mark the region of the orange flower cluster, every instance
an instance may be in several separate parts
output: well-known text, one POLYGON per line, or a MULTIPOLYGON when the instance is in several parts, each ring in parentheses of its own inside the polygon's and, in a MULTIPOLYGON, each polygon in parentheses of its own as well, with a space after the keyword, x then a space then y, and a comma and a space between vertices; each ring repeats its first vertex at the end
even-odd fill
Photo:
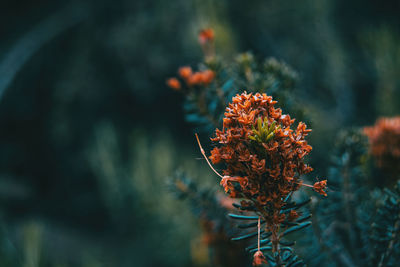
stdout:
POLYGON ((364 132, 368 137, 370 145, 370 152, 375 158, 379 167, 391 170, 396 171, 400 168, 400 116, 392 118, 382 118, 377 121, 374 126, 370 127, 365 127, 364 132))
POLYGON ((201 30, 198 36, 200 44, 204 44, 214 40, 214 33, 213 29, 209 28, 201 30))
MULTIPOLYGON (((284 206, 284 198, 291 192, 298 190, 302 183, 299 179, 300 175, 310 173, 313 169, 304 162, 304 157, 313 149, 304 139, 311 130, 306 128, 305 124, 300 122, 295 130, 290 128, 294 121, 289 115, 283 115, 281 109, 273 107, 277 102, 272 100, 272 97, 265 94, 249 94, 245 93, 234 97, 226 110, 222 130, 217 129, 215 138, 211 141, 218 142, 219 146, 212 149, 210 159, 215 164, 224 163, 226 167, 223 171, 223 176, 221 183, 227 193, 233 198, 243 198, 248 199, 241 202, 243 206, 254 204, 263 215, 269 224, 278 224, 285 220, 286 216, 292 220, 297 214, 279 214, 280 209, 284 206), (264 126, 260 122, 264 120, 264 126), (253 136, 260 133, 260 136, 253 136), (258 126, 258 131, 254 128, 258 126)), ((325 184, 321 182, 314 190, 324 195, 323 190, 326 186, 326 180, 325 184)))
MULTIPOLYGON (((188 87, 199 86, 207 86, 213 81, 215 77, 215 73, 209 69, 202 71, 193 72, 190 66, 185 66, 181 67, 178 71, 179 76, 183 79, 188 87)), ((167 80, 167 85, 171 88, 175 90, 180 90, 181 88, 181 84, 177 78, 174 77, 167 80)))

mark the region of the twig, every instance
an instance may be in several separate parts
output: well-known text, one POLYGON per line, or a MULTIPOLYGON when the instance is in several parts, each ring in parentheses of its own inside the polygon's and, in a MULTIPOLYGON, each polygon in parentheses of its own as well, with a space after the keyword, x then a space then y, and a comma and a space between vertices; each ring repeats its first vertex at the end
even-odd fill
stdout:
POLYGON ((209 166, 220 178, 224 179, 225 177, 218 173, 213 167, 206 156, 204 149, 202 147, 199 139, 197 133, 195 133, 196 138, 201 152, 203 156, 207 162, 209 166))

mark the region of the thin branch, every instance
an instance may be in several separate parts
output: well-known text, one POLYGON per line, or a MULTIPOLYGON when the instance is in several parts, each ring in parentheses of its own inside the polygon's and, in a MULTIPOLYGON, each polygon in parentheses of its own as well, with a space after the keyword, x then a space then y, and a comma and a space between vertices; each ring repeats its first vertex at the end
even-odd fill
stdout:
POLYGON ((260 251, 260 227, 261 229, 260 222, 260 215, 258 218, 258 251, 260 251))
POLYGON ((204 149, 202 147, 199 139, 197 133, 195 133, 196 138, 201 152, 203 156, 212 170, 221 178, 224 179, 224 176, 223 176, 216 171, 211 164, 206 156, 204 149))

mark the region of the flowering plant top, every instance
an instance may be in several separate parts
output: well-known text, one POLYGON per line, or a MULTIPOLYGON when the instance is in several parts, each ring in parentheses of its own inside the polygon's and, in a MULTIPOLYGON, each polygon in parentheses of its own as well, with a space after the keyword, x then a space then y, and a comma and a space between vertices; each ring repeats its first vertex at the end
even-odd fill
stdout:
MULTIPOLYGON (((244 198, 242 205, 250 205, 254 203, 257 209, 263 213, 280 210, 284 204, 285 197, 290 193, 299 189, 302 184, 299 177, 314 170, 304 162, 304 158, 312 149, 305 139, 310 130, 301 121, 295 129, 291 129, 294 121, 289 115, 282 114, 282 109, 273 107, 277 102, 265 94, 249 94, 245 92, 240 95, 236 95, 226 109, 222 130, 216 128, 215 137, 211 139, 218 144, 212 151, 210 158, 213 164, 224 163, 225 167, 221 183, 227 193, 234 198, 244 198)), ((273 212, 268 216, 274 224, 284 220, 286 216, 278 215, 273 212)), ((321 181, 314 189, 325 195, 321 181)))
MULTIPOLYGON (((300 175, 310 173, 313 169, 304 162, 304 158, 312 149, 305 139, 310 131, 303 122, 299 123, 296 128, 292 129, 294 121, 289 115, 283 115, 281 108, 275 108, 276 101, 270 96, 258 93, 253 94, 243 93, 235 96, 229 104, 224 115, 222 130, 216 128, 215 137, 211 139, 217 146, 212 150, 209 158, 213 164, 224 164, 223 175, 217 172, 207 158, 197 136, 201 152, 214 172, 221 177, 221 184, 230 197, 242 199, 240 205, 236 204, 239 209, 257 213, 258 217, 230 215, 237 219, 251 219, 258 218, 258 245, 255 251, 253 265, 259 265, 266 261, 261 251, 260 244, 261 232, 269 232, 271 238, 262 242, 271 242, 271 251, 276 254, 275 262, 281 264, 280 239, 286 234, 307 227, 310 223, 298 218, 300 214, 295 210, 303 204, 290 203, 291 194, 303 186, 310 187, 322 195, 327 196, 325 191, 327 184, 326 180, 316 182, 313 186, 305 184, 300 180, 300 175), (296 225, 295 229, 288 229, 289 224, 296 225), (261 224, 265 224, 264 230, 261 231, 261 224)), ((251 236, 254 234, 249 234, 231 240, 240 240, 251 236)))

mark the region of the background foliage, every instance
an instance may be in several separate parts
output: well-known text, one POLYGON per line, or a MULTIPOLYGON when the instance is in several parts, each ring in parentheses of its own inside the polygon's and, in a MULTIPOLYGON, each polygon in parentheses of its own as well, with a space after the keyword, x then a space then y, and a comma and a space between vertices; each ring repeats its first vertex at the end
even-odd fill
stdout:
POLYGON ((316 0, 294 1, 219 1, 215 0, 135 1, 7 1, 0 2, 0 255, 0 266, 133 266, 209 266, 206 249, 201 250, 201 231, 197 220, 184 203, 177 200, 168 191, 166 180, 179 167, 204 186, 216 184, 205 165, 195 160, 199 155, 192 132, 192 125, 185 122, 182 108, 183 98, 165 86, 165 78, 174 75, 178 66, 189 64, 195 66, 203 57, 197 42, 197 34, 200 28, 211 27, 217 32, 216 49, 220 55, 232 59, 237 52, 250 50, 259 58, 273 57, 286 62, 298 72, 297 86, 292 93, 296 102, 303 105, 313 129, 309 142, 314 148, 310 161, 319 177, 330 177, 332 158, 340 149, 333 141, 341 129, 350 126, 358 127, 372 124, 378 116, 397 116, 400 111, 400 36, 398 15, 399 1, 350 1, 316 0))

